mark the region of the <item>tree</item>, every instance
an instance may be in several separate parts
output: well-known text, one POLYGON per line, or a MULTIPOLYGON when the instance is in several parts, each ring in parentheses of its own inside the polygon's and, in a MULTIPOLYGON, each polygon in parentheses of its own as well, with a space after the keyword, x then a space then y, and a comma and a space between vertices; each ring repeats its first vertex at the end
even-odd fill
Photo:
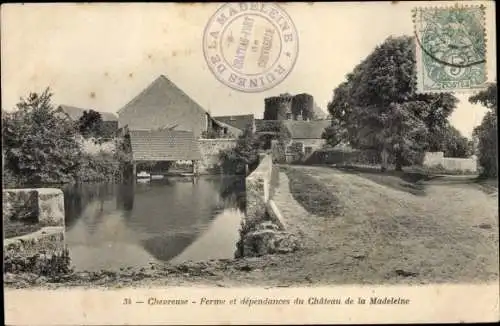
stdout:
POLYGON ((261 143, 257 136, 254 132, 250 125, 244 131, 238 138, 234 148, 220 153, 220 158, 222 162, 223 169, 227 172, 242 173, 247 165, 249 171, 253 171, 257 166, 259 162, 259 150, 261 143))
POLYGON ((16 111, 2 115, 2 133, 6 167, 10 170, 24 182, 30 183, 51 182, 62 182, 71 180, 78 166, 79 159, 81 154, 79 145, 75 138, 76 131, 72 122, 57 115, 51 102, 52 93, 47 88, 42 94, 30 93, 26 99, 21 98, 16 111))
POLYGON ((77 124, 79 132, 86 138, 92 137, 99 138, 103 137, 103 122, 101 114, 98 112, 93 110, 83 111, 83 115, 79 119, 77 124))
POLYGON ((483 91, 470 97, 469 100, 472 103, 480 103, 489 109, 489 110, 484 117, 481 124, 474 129, 474 136, 478 138, 479 163, 483 169, 483 175, 486 177, 498 177, 498 146, 497 123, 497 86, 496 82, 491 84, 483 91))
POLYGON ((386 157, 391 156, 395 162, 397 170, 401 170, 404 165, 417 163, 423 151, 427 150, 432 147, 435 135, 443 132, 443 128, 447 125, 447 119, 454 109, 458 100, 452 95, 447 93, 437 94, 418 94, 416 90, 415 61, 415 42, 413 37, 404 36, 400 37, 390 37, 379 46, 346 77, 346 81, 342 83, 335 89, 333 98, 328 107, 333 123, 337 129, 345 128, 346 138, 353 147, 364 149, 374 149, 381 152, 383 170, 387 164, 386 157))
POLYGON ((443 136, 443 143, 442 150, 447 158, 448 157, 466 158, 472 155, 472 142, 468 138, 463 136, 454 126, 448 125, 443 136))
POLYGON ((338 145, 344 141, 347 137, 346 130, 342 127, 338 121, 332 121, 332 124, 324 130, 322 134, 322 138, 326 140, 326 142, 329 146, 334 147, 338 145))

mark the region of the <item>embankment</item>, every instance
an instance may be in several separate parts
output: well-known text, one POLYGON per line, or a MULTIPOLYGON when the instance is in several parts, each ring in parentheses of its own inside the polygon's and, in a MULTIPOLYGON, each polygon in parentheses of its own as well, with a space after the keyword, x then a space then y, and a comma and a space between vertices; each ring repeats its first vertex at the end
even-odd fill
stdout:
POLYGON ((299 248, 299 241, 294 235, 286 231, 286 223, 281 213, 273 200, 273 194, 275 189, 279 184, 279 171, 277 167, 273 165, 271 155, 263 154, 260 158, 260 162, 258 166, 246 179, 246 213, 240 231, 240 240, 237 245, 236 257, 247 257, 262 256, 267 254, 284 253, 293 252, 299 248))

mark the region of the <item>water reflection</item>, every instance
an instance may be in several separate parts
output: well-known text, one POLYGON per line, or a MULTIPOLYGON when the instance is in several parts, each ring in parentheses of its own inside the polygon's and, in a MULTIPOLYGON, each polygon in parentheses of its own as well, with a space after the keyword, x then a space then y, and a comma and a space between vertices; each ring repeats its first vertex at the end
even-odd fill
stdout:
POLYGON ((202 177, 193 182, 193 178, 172 178, 145 183, 129 184, 94 184, 74 185, 64 188, 67 232, 66 241, 71 253, 73 263, 77 269, 89 270, 118 268, 145 264, 156 261, 167 261, 177 257, 177 261, 190 259, 195 260, 214 258, 208 253, 215 252, 224 256, 219 258, 230 258, 233 253, 241 217, 238 209, 244 209, 244 179, 236 177, 202 177), (188 253, 183 252, 189 247, 188 253))

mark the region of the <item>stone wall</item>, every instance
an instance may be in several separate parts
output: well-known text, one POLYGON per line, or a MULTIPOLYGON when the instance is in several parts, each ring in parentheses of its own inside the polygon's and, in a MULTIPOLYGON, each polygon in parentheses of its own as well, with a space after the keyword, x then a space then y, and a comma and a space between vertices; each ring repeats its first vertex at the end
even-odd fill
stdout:
POLYGON ((30 259, 35 256, 49 257, 55 255, 62 255, 65 249, 64 238, 65 226, 64 198, 61 189, 43 188, 36 189, 3 189, 3 220, 4 226, 10 223, 16 223, 21 224, 25 223, 36 224, 41 228, 34 232, 5 239, 3 244, 4 254, 4 262, 14 259, 18 260, 23 258, 30 259))
POLYGON ((246 177, 246 218, 247 222, 260 219, 265 213, 266 207, 269 197, 272 174, 272 159, 270 155, 262 155, 259 165, 251 174, 246 177))
POLYGON ((273 201, 272 196, 274 189, 279 183, 279 171, 277 167, 273 167, 272 157, 268 154, 261 154, 259 166, 246 178, 246 214, 240 230, 240 240, 237 245, 238 249, 236 255, 238 257, 260 256, 268 254, 285 253, 294 251, 299 248, 299 243, 297 238, 292 234, 285 231, 285 222, 284 218, 273 201), (275 184, 275 179, 278 184, 275 184))
POLYGON ((3 219, 4 223, 11 219, 22 220, 29 220, 29 222, 35 222, 42 226, 60 226, 64 227, 64 198, 63 193, 60 189, 46 188, 31 189, 27 188, 25 189, 3 189, 3 219))
POLYGON ((273 153, 273 159, 275 162, 286 163, 292 163, 303 162, 307 160, 313 153, 323 148, 326 143, 326 139, 295 139, 289 140, 284 144, 285 149, 281 148, 284 146, 274 139, 271 143, 271 149, 273 153))
POLYGON ((198 144, 201 154, 202 158, 197 165, 198 173, 202 174, 219 173, 221 169, 220 166, 219 154, 221 151, 230 149, 236 147, 236 139, 199 139, 198 144))
POLYGON ((473 156, 469 158, 454 158, 444 157, 444 152, 426 152, 424 156, 423 166, 428 167, 441 167, 445 170, 450 171, 457 171, 477 173, 478 168, 477 156, 473 156))

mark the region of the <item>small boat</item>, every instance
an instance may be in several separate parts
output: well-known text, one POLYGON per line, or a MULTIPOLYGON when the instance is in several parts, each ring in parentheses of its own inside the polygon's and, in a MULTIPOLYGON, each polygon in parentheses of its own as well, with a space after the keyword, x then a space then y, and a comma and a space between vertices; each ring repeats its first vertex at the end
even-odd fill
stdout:
POLYGON ((159 180, 164 179, 164 175, 158 174, 160 175, 151 175, 151 180, 159 180))
POLYGON ((145 171, 142 171, 137 174, 137 179, 151 179, 151 177, 150 173, 149 173, 145 171))

